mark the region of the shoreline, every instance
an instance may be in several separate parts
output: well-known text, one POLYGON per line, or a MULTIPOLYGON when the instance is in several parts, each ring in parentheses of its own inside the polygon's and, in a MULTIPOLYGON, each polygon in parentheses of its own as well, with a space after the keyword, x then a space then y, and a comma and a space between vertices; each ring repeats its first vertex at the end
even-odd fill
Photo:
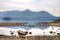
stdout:
POLYGON ((60 40, 60 36, 29 36, 25 38, 17 37, 12 37, 4 36, 0 36, 0 40, 60 40))
MULTIPOLYGON (((29 23, 26 22, 19 22, 21 23, 17 22, 16 23, 14 22, 0 22, 0 26, 24 26, 24 25, 29 23)), ((40 22, 35 25, 41 25, 39 26, 43 25, 48 26, 53 26, 60 27, 60 22, 42 22, 40 23, 40 22)))

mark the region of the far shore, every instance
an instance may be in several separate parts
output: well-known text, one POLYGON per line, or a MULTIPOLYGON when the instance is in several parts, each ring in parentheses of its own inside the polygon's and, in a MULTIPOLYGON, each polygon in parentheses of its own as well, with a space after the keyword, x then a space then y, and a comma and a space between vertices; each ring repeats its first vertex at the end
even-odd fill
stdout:
MULTIPOLYGON (((20 22, 22 23, 16 22, 17 23, 13 22, 1 22, 0 24, 0 28, 2 26, 24 26, 26 24, 28 23, 24 23, 20 22)), ((60 27, 60 22, 41 22, 40 24, 40 22, 36 25, 40 25, 43 24, 41 25, 53 26, 60 27)))

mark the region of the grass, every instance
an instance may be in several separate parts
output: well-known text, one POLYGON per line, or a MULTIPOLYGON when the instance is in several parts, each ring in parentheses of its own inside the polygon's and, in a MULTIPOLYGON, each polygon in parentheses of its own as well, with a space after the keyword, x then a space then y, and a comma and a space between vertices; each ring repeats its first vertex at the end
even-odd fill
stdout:
POLYGON ((24 39, 25 38, 16 37, 12 37, 4 36, 0 36, 0 40, 60 40, 60 36, 29 36, 24 39))

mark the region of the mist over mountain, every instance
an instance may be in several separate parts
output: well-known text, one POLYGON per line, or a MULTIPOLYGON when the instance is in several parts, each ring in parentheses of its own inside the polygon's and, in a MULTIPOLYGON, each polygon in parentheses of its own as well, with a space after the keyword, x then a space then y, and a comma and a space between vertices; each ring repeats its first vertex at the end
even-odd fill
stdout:
POLYGON ((8 17, 12 19, 12 20, 9 21, 15 20, 18 21, 16 20, 21 21, 51 21, 55 19, 56 17, 46 11, 34 12, 33 12, 28 9, 24 11, 20 11, 16 10, 10 11, 0 12, 0 20, 3 20, 4 22, 3 18, 8 17))

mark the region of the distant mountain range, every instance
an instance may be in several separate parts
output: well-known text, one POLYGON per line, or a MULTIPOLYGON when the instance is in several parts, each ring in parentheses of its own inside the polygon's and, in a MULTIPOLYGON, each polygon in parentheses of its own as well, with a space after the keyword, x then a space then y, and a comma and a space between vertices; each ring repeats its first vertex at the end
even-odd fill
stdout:
POLYGON ((13 10, 15 11, 10 11, 0 12, 0 20, 3 20, 4 22, 3 18, 8 17, 12 19, 12 20, 9 21, 15 20, 18 21, 16 20, 21 21, 51 21, 55 19, 56 17, 46 11, 34 12, 31 11, 27 9, 28 10, 23 11, 13 10))

